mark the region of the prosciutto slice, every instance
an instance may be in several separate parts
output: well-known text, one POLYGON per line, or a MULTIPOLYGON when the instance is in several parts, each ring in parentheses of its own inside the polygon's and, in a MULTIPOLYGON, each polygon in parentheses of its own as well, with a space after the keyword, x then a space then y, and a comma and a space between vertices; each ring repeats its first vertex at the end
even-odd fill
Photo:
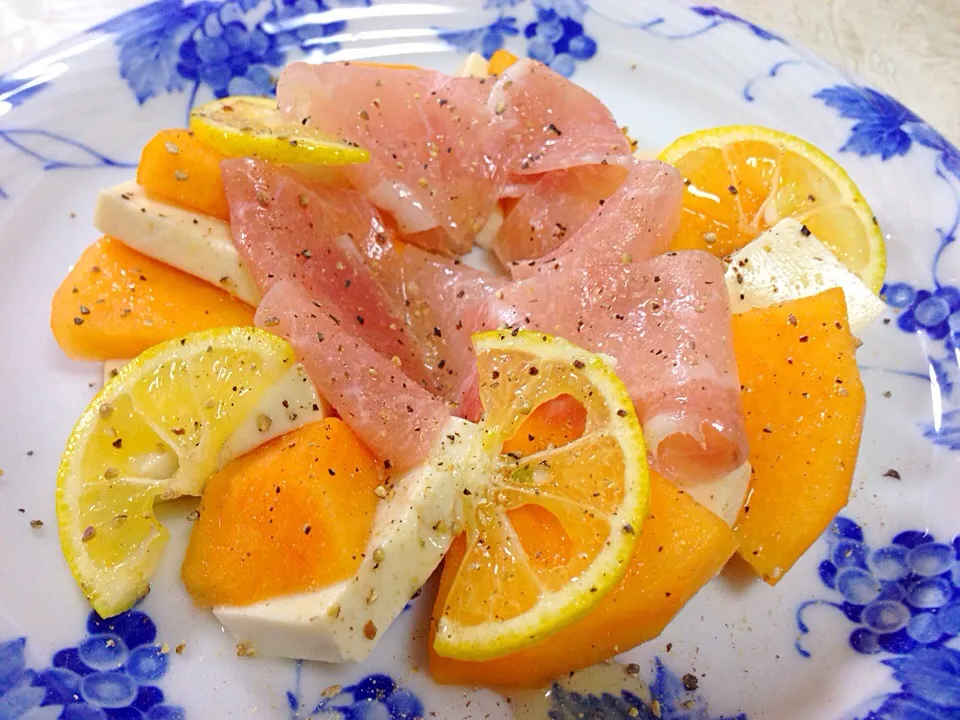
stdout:
MULTIPOLYGON (((403 239, 433 252, 456 256, 465 254, 488 220, 499 197, 518 197, 544 174, 585 166, 627 166, 631 160, 629 145, 609 111, 597 98, 537 61, 521 60, 497 79, 451 77, 435 71, 364 66, 349 63, 312 65, 294 62, 282 71, 277 92, 280 109, 291 121, 315 127, 332 136, 367 148, 372 155, 370 163, 341 167, 341 173, 376 205, 395 217, 403 239)), ((611 168, 594 172, 604 177, 603 187, 623 178, 611 168)), ((580 190, 576 184, 568 186, 572 203, 579 202, 580 190)))
POLYGON ((523 279, 544 273, 553 274, 565 268, 577 269, 598 264, 625 263, 649 259, 666 251, 679 225, 681 198, 683 190, 682 178, 676 169, 658 161, 634 161, 629 175, 616 192, 599 206, 580 228, 553 252, 539 260, 511 263, 510 270, 514 278, 523 279))
POLYGON ((492 249, 500 261, 506 265, 513 262, 537 259, 555 251, 570 237, 575 234, 588 219, 618 188, 627 176, 629 169, 618 165, 585 165, 544 173, 522 196, 507 215, 495 238, 492 249))
POLYGON ((722 262, 711 254, 688 251, 663 255, 642 263, 594 264, 543 275, 508 286, 491 304, 487 324, 528 328, 559 335, 592 350, 608 354, 617 360, 616 370, 634 400, 654 467, 669 478, 706 480, 721 477, 741 465, 747 454, 738 376, 732 347, 730 311, 722 262))
POLYGON ((264 296, 278 282, 289 280, 302 284, 312 299, 336 305, 338 320, 353 333, 388 358, 395 357, 406 373, 432 390, 437 390, 425 366, 422 348, 407 328, 400 312, 366 267, 354 244, 365 246, 385 237, 383 226, 374 207, 355 190, 326 185, 316 188, 305 178, 264 161, 249 159, 234 159, 223 162, 223 176, 230 209, 234 242, 264 296))
POLYGON ((275 284, 263 299, 255 317, 256 324, 284 337, 292 344, 299 359, 323 396, 331 403, 345 421, 363 440, 384 464, 385 469, 400 471, 416 466, 424 459, 436 442, 447 413, 445 406, 403 372, 392 362, 350 331, 338 318, 345 312, 333 304, 317 301, 300 286, 288 279, 275 284))
POLYGON ((361 145, 371 152, 370 163, 343 167, 342 173, 377 206, 392 213, 406 239, 431 251, 455 255, 465 254, 493 209, 503 177, 497 161, 502 155, 503 133, 490 131, 493 114, 486 104, 492 82, 476 78, 451 77, 438 72, 331 63, 318 65, 294 63, 282 70, 277 91, 280 108, 291 120, 318 128, 335 137, 361 145))
POLYGON ((630 144, 617 125, 611 113, 597 97, 541 63, 530 59, 521 59, 502 73, 491 91, 488 103, 501 121, 495 129, 507 134, 507 143, 502 162, 510 174, 532 175, 584 165, 628 164, 632 159, 630 144))
POLYGON ((461 262, 431 254, 413 246, 398 247, 394 244, 380 240, 361 247, 373 276, 401 311, 403 320, 415 339, 426 349, 424 359, 440 395, 453 404, 455 414, 470 420, 478 419, 480 407, 476 402, 466 402, 464 396, 470 389, 476 366, 470 334, 477 324, 485 305, 509 281, 469 267, 461 262))

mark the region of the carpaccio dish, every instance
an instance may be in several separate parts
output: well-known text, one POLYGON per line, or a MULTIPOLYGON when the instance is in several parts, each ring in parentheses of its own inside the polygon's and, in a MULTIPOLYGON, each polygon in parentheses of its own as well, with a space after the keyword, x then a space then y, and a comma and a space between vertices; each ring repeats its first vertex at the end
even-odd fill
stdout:
POLYGON ((441 575, 429 636, 431 674, 440 683, 535 686, 654 638, 693 595, 737 553, 768 583, 776 584, 846 503, 857 455, 865 400, 854 357, 857 331, 882 310, 878 284, 844 255, 849 242, 872 243, 873 225, 851 236, 847 200, 817 200, 804 183, 850 180, 803 141, 763 128, 718 128, 678 141, 657 160, 635 158, 632 142, 599 99, 545 66, 501 51, 489 63, 473 56, 457 76, 419 68, 358 63, 291 64, 280 74, 276 99, 224 98, 194 111, 190 130, 162 130, 144 149, 135 180, 101 192, 95 222, 105 236, 89 247, 55 294, 52 331, 68 356, 120 365, 73 431, 58 479, 58 514, 63 551, 81 587, 101 616, 122 613, 144 594, 167 535, 152 516, 153 503, 182 495, 202 496, 182 570, 183 585, 252 653, 339 662, 364 660, 413 594, 437 570, 441 575))

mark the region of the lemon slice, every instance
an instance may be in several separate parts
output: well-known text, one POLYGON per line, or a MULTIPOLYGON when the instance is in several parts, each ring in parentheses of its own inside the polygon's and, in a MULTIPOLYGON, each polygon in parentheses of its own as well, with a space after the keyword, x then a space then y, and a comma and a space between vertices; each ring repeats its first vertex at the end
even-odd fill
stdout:
POLYGON ((201 493, 206 481, 217 469, 221 447, 270 387, 296 362, 291 347, 283 340, 257 328, 218 328, 162 343, 141 354, 114 377, 86 408, 71 433, 59 469, 57 483, 57 515, 62 550, 72 572, 94 609, 104 618, 125 611, 149 591, 149 581, 169 534, 153 516, 154 501, 201 493))
POLYGON ((498 657, 534 643, 584 615, 619 581, 627 567, 648 508, 649 481, 643 437, 629 394, 605 360, 560 338, 527 331, 493 331, 474 335, 484 416, 481 425, 487 457, 497 458, 490 469, 464 490, 463 524, 466 531, 466 551, 439 617, 434 645, 438 655, 466 660, 482 660, 498 657), (583 434, 568 443, 523 456, 502 453, 503 446, 537 407, 565 394, 583 404, 586 417, 583 434), (550 553, 534 551, 529 527, 536 527, 534 534, 551 534, 550 553))
POLYGON ((190 116, 190 129, 200 141, 231 157, 257 157, 285 164, 340 165, 366 163, 371 159, 367 150, 326 135, 313 128, 290 122, 281 117, 274 100, 260 97, 236 96, 214 101, 193 109, 190 116))
POLYGON ((659 159, 674 166, 683 174, 685 186, 680 227, 673 244, 674 249, 699 249, 725 256, 739 249, 784 218, 793 218, 802 223, 876 294, 881 288, 886 266, 886 255, 883 237, 874 215, 861 193, 844 169, 822 151, 800 138, 764 127, 743 125, 706 129, 677 139, 659 154, 659 159))

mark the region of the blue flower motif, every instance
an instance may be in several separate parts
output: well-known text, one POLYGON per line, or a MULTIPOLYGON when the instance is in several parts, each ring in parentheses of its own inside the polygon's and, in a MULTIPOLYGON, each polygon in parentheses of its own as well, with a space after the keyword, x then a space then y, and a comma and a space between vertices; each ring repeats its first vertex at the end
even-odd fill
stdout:
POLYGON ((514 16, 502 15, 488 25, 462 30, 438 30, 438 36, 446 42, 460 51, 466 53, 475 51, 488 58, 495 52, 503 47, 507 38, 518 35, 517 20, 514 16))
POLYGON ((88 635, 75 647, 63 648, 54 655, 51 667, 41 671, 25 669, 23 656, 26 639, 21 638, 0 645, 0 720, 14 720, 35 707, 59 707, 61 720, 131 720, 145 718, 149 720, 182 720, 185 716, 182 708, 164 703, 164 693, 152 683, 165 675, 169 660, 166 650, 155 644, 156 628, 150 617, 136 609, 106 620, 91 612, 87 625, 88 635))
POLYGON ((262 29, 275 36, 278 46, 283 49, 293 48, 330 53, 340 49, 340 43, 330 38, 340 35, 346 30, 347 24, 345 20, 325 17, 325 14, 337 7, 371 6, 371 0, 289 0, 280 0, 266 16, 261 25, 262 29))
MULTIPOLYGON (((926 531, 904 531, 895 536, 889 545, 874 549, 867 545, 861 527, 850 519, 838 517, 826 534, 828 557, 820 563, 819 573, 824 584, 842 595, 842 602, 815 600, 803 603, 797 611, 797 620, 801 635, 810 631, 803 619, 805 609, 814 605, 826 605, 840 610, 856 627, 849 636, 850 647, 862 654, 886 654, 895 656, 881 661, 893 670, 893 677, 900 685, 900 690, 885 697, 879 708, 869 713, 863 720, 902 720, 906 718, 953 720, 960 718, 960 652, 947 645, 960 637, 960 534, 949 542, 939 541, 926 531)), ((802 655, 810 655, 797 644, 802 655)))
POLYGON ((180 92, 184 87, 185 79, 178 69, 179 49, 197 28, 204 18, 217 10, 219 4, 205 0, 185 6, 183 0, 157 0, 144 6, 131 10, 92 28, 90 32, 102 32, 116 34, 115 43, 119 52, 120 73, 141 103, 160 93, 180 92))
POLYGON ((723 22, 729 22, 741 25, 749 30, 760 39, 769 41, 784 42, 783 38, 729 11, 713 6, 696 6, 691 8, 692 11, 702 16, 723 22))
POLYGON ((944 170, 960 179, 960 151, 938 132, 925 123, 918 123, 907 127, 913 140, 920 144, 936 151, 944 170))
POLYGON ((885 161, 907 153, 915 142, 936 151, 944 171, 960 178, 960 151, 914 113, 897 100, 877 90, 868 87, 845 85, 837 85, 817 92, 814 97, 823 101, 827 106, 839 111, 840 116, 857 121, 851 129, 851 134, 840 150, 855 152, 863 157, 878 155, 885 161))
POLYGON ((196 83, 209 86, 216 98, 239 94, 268 95, 274 91, 274 81, 270 69, 284 64, 285 56, 278 47, 277 39, 258 26, 249 27, 244 18, 242 8, 234 3, 226 3, 215 13, 207 15, 200 26, 180 45, 177 69, 181 76, 196 83))
MULTIPOLYGON (((960 224, 960 193, 953 178, 960 181, 960 151, 897 100, 874 89, 847 85, 837 85, 823 90, 814 95, 845 118, 856 120, 848 138, 840 150, 854 152, 863 157, 879 156, 882 162, 906 154, 916 144, 933 150, 936 157, 935 175, 952 191, 955 204, 952 222, 935 230, 939 241, 931 262, 932 289, 923 289, 904 282, 887 283, 881 290, 881 297, 898 312, 895 325, 904 332, 919 334, 943 344, 944 354, 941 359, 928 354, 929 376, 922 373, 894 371, 904 375, 929 379, 942 398, 951 398, 960 354, 960 287, 943 280, 939 272, 939 263, 946 249, 955 242, 960 224)), ((960 408, 947 408, 931 423, 922 425, 924 436, 940 446, 960 451, 960 408)))
POLYGON ((857 120, 846 143, 841 147, 841 151, 855 152, 863 157, 878 155, 884 160, 904 154, 910 149, 912 141, 911 136, 904 127, 907 123, 921 123, 920 119, 913 112, 891 97, 871 88, 852 86, 839 85, 819 91, 814 97, 823 101, 827 106, 839 111, 841 117, 857 120))
POLYGON ((656 716, 662 720, 722 720, 747 720, 747 716, 741 713, 734 716, 714 717, 709 714, 707 704, 701 696, 687 689, 682 679, 670 670, 661 660, 657 657, 655 678, 650 687, 652 698, 658 701, 660 713, 656 716))
POLYGON ((923 433, 924 437, 930 440, 935 444, 953 451, 960 451, 960 408, 941 413, 938 423, 925 424, 923 433))
POLYGON ((857 627, 850 633, 850 645, 856 651, 865 654, 887 653, 907 654, 919 647, 937 646, 960 635, 960 627, 954 628, 960 621, 960 536, 951 544, 939 542, 931 535, 915 531, 904 532, 894 537, 890 545, 873 550, 866 544, 860 527, 851 520, 839 516, 825 535, 828 546, 828 558, 820 563, 819 572, 822 582, 842 596, 842 602, 808 601, 798 609, 798 623, 802 634, 809 631, 801 616, 809 605, 827 604, 837 608, 857 627))
POLYGON ((271 94, 274 88, 274 79, 270 69, 280 67, 286 60, 276 35, 267 32, 265 26, 288 10, 295 15, 325 10, 327 6, 310 0, 282 0, 262 23, 254 23, 246 16, 263 5, 263 0, 234 0, 226 2, 173 0, 156 0, 95 27, 91 31, 113 33, 118 50, 121 75, 141 103, 161 93, 181 92, 192 83, 191 105, 200 86, 207 86, 217 98, 232 94, 271 94))
POLYGON ((643 720, 746 720, 746 714, 723 718, 710 716, 706 702, 700 696, 686 687, 683 681, 658 658, 656 662, 655 677, 650 686, 651 700, 649 706, 642 698, 624 689, 617 695, 610 693, 583 693, 567 690, 555 682, 551 689, 551 706, 547 716, 552 720, 580 720, 584 718, 602 718, 606 720, 629 720, 634 717, 643 720))
MULTIPOLYGON (((588 60, 597 53, 597 41, 585 33, 583 22, 589 8, 585 0, 533 0, 534 20, 523 26, 524 37, 527 41, 527 56, 545 64, 564 76, 569 76, 575 71, 577 63, 588 60)), ((437 36, 462 52, 476 51, 488 57, 504 46, 508 39, 519 34, 518 17, 505 11, 523 4, 527 0, 488 0, 484 8, 497 10, 498 14, 490 23, 478 27, 456 30, 437 28, 437 36)))
POLYGON ((528 41, 527 52, 528 56, 549 66, 558 73, 568 77, 573 74, 577 63, 591 59, 597 52, 597 42, 586 33, 582 22, 586 9, 585 4, 579 0, 536 0, 536 20, 528 24, 524 29, 524 34, 528 41))
POLYGON ((313 706, 305 705, 302 696, 302 662, 297 662, 295 688, 285 694, 291 720, 319 717, 339 717, 345 720, 424 720, 425 708, 418 696, 409 690, 400 686, 387 674, 376 674, 365 677, 355 684, 342 688, 334 697, 323 697, 313 706))
POLYGON ((568 19, 582 22, 586 13, 588 6, 584 0, 534 0, 534 4, 537 9, 538 15, 541 13, 551 13, 562 19, 568 19))
POLYGON ((33 671, 26 668, 24 654, 26 638, 20 638, 0 644, 0 720, 13 720, 20 717, 30 710, 41 705, 44 697, 44 689, 31 686, 36 675, 33 671))
POLYGON ((885 660, 884 663, 894 669, 893 677, 901 683, 903 691, 909 695, 941 708, 960 710, 960 652, 947 647, 921 648, 908 656, 885 660))
MULTIPOLYGON (((960 371, 957 360, 960 349, 960 288, 948 285, 939 285, 932 290, 918 289, 908 283, 898 282, 884 285, 880 294, 888 304, 899 312, 896 321, 897 327, 905 332, 922 334, 935 341, 943 341, 944 353, 940 358, 928 353, 928 372, 906 372, 900 374, 926 379, 931 383, 933 392, 938 394, 943 401, 952 398, 960 371)), ((944 409, 941 401, 939 416, 931 423, 922 425, 924 436, 938 445, 953 450, 960 450, 960 408, 944 409)))
POLYGON ((16 107, 45 87, 46 83, 35 78, 21 79, 16 79, 9 76, 0 74, 0 116, 11 107, 16 107))
POLYGON ((908 283, 899 282, 884 285, 881 291, 881 297, 892 307, 900 311, 897 317, 897 326, 903 331, 912 333, 921 332, 937 341, 946 340, 947 348, 951 350, 960 347, 960 288, 952 286, 941 286, 930 290, 922 289, 918 290, 908 283))
POLYGON ((547 714, 549 720, 578 720, 582 718, 602 718, 606 720, 630 720, 635 717, 644 720, 653 720, 657 717, 642 699, 624 689, 618 696, 610 693, 594 694, 584 694, 567 690, 554 682, 551 691, 551 707, 547 714))

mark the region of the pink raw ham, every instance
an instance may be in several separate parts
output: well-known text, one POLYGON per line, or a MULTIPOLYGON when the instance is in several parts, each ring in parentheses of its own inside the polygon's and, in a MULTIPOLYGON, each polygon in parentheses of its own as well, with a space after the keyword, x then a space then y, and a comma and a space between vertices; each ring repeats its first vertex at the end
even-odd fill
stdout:
POLYGON ((596 265, 543 275, 514 284, 504 290, 502 300, 494 302, 488 324, 528 327, 560 336, 617 359, 616 370, 634 400, 654 467, 668 478, 705 480, 721 477, 743 464, 747 449, 737 370, 732 346, 730 311, 722 261, 707 253, 686 251, 658 256, 644 263, 596 265))
POLYGON ((510 211, 498 232, 492 247, 499 260, 506 265, 512 262, 533 260, 553 252, 578 230, 606 199, 612 195, 627 177, 628 169, 617 165, 586 165, 546 173, 527 191, 510 211))
POLYGON ((516 280, 541 274, 552 274, 564 268, 581 269, 597 264, 620 263, 645 260, 665 252, 679 225, 681 200, 683 189, 681 176, 674 168, 658 161, 636 161, 630 174, 617 191, 596 210, 593 215, 554 252, 541 260, 512 263, 509 270, 516 280))
POLYGON ((502 160, 511 174, 536 174, 583 165, 628 164, 632 159, 630 144, 617 125, 610 111, 592 94, 541 63, 528 59, 521 59, 502 73, 491 92, 488 102, 501 121, 499 130, 509 137, 509 152, 502 160))
POLYGON ((437 256, 410 245, 399 248, 388 240, 376 240, 361 247, 373 276, 402 310, 404 321, 417 341, 426 348, 425 361, 431 371, 440 395, 455 405, 456 415, 476 421, 478 406, 463 396, 471 388, 476 365, 470 336, 486 303, 508 281, 476 270, 461 263, 437 256))
POLYGON ((333 63, 317 65, 294 63, 282 70, 277 91, 280 108, 291 120, 317 127, 330 135, 361 145, 372 153, 369 164, 344 166, 341 172, 379 207, 393 213, 406 240, 435 252, 454 255, 466 254, 493 209, 502 180, 496 164, 504 138, 502 133, 489 132, 492 114, 486 103, 490 86, 484 79, 451 77, 437 72, 333 63))
POLYGON ((312 299, 301 287, 290 281, 283 281, 274 285, 264 298, 256 314, 256 324, 288 339, 320 393, 333 405, 343 419, 384 463, 385 468, 401 471, 418 465, 434 445, 447 414, 443 404, 410 379, 393 363, 350 332, 338 319, 342 309, 312 299))
POLYGON ((300 283, 314 299, 333 303, 339 308, 338 318, 349 330, 388 358, 395 357, 409 376, 435 390, 425 366, 420 346, 407 330, 396 308, 365 266, 354 245, 375 242, 384 236, 384 228, 374 207, 357 191, 329 186, 315 187, 305 178, 266 162, 252 159, 232 159, 223 162, 223 174, 231 215, 231 225, 236 245, 262 293, 266 294, 278 281, 291 280, 300 283))

